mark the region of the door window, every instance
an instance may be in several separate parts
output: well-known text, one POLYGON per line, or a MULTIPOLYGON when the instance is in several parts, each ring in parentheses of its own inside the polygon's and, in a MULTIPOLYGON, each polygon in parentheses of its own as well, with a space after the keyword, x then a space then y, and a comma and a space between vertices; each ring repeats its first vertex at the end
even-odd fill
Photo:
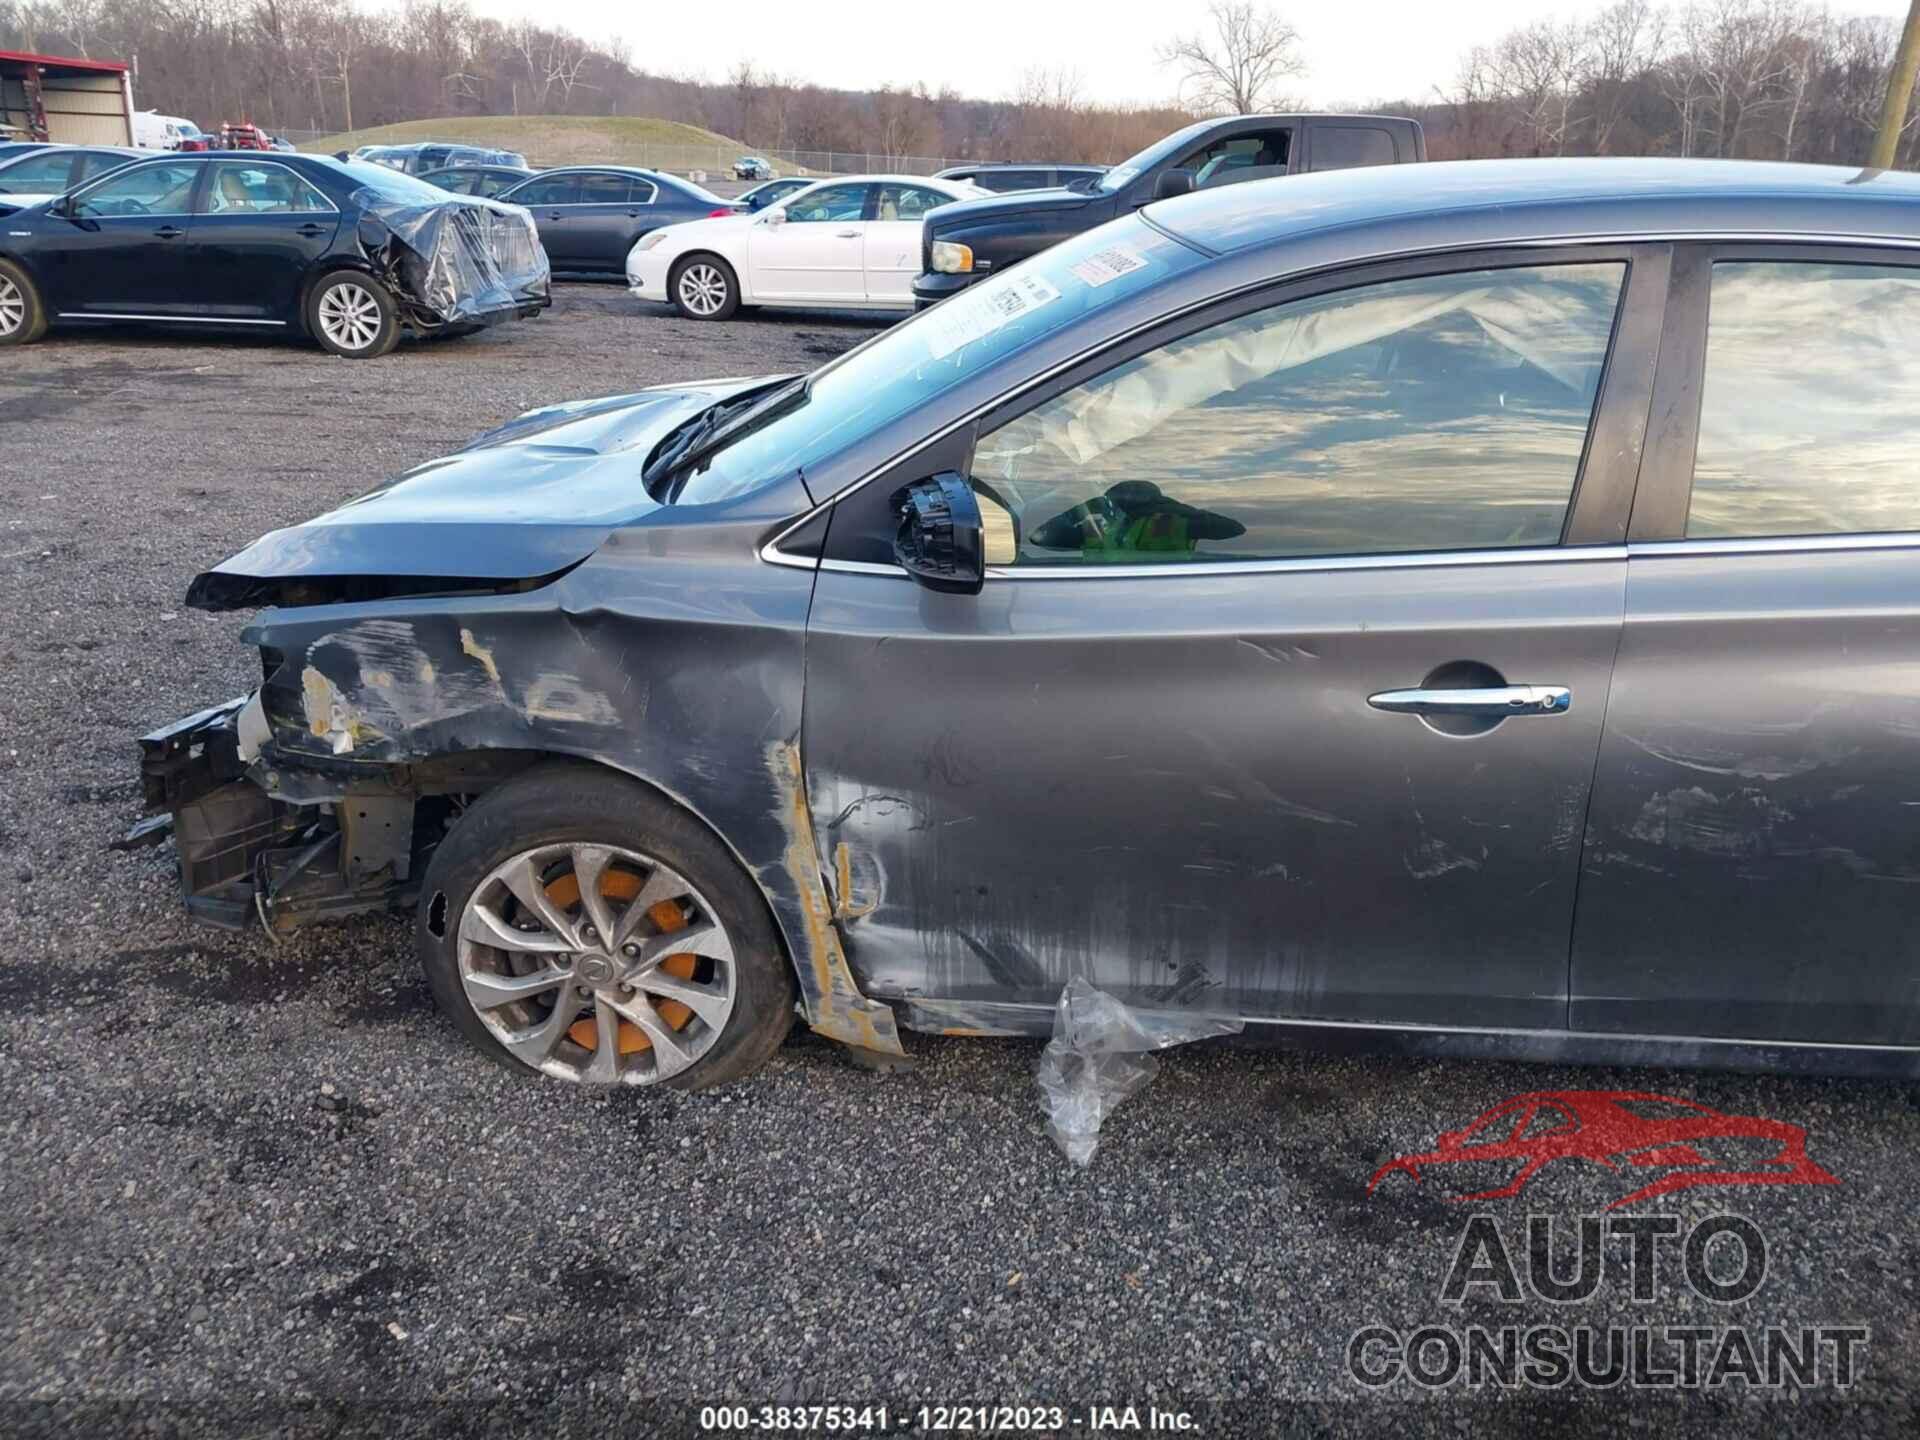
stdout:
POLYGON ((1589 428, 1626 267, 1612 262, 1475 271, 1386 282, 1303 300, 1226 321, 1147 352, 1044 402, 980 439, 972 471, 984 494, 1012 515, 1017 564, 1191 562, 1554 545, 1560 537, 1589 428))
POLYGON ((1310 168, 1313 172, 1394 164, 1396 158, 1393 138, 1388 131, 1374 127, 1348 126, 1316 126, 1311 133, 1310 168))
POLYGON ((803 196, 788 205, 787 216, 790 223, 814 223, 859 221, 864 218, 869 186, 862 184, 826 186, 803 196))
POLYGON ((284 167, 243 162, 219 162, 214 166, 199 206, 199 213, 234 215, 279 215, 333 212, 333 204, 303 179, 284 167))
POLYGON ((1193 173, 1195 189, 1286 174, 1291 141, 1291 130, 1277 129, 1272 131, 1238 135, 1217 141, 1186 157, 1179 165, 1193 173))
POLYGON ((75 215, 91 218, 188 214, 195 181, 201 167, 193 162, 142 165, 103 180, 74 197, 75 215))
POLYGON ((1798 262, 1740 261, 1713 266, 1700 424, 1687 528, 1688 537, 1746 537, 1920 530, 1920 484, 1916 484, 1915 451, 1920 431, 1920 268, 1798 262))
POLYGON ((919 221, 931 210, 943 205, 954 203, 952 197, 924 187, 908 185, 888 184, 880 187, 877 218, 882 221, 919 221))
POLYGON ((653 188, 649 183, 611 172, 595 172, 580 177, 577 203, 590 204, 614 204, 647 203, 652 200, 653 188))
POLYGON ((513 203, 525 206, 550 206, 574 203, 578 193, 578 177, 569 175, 536 178, 515 189, 510 196, 513 203))

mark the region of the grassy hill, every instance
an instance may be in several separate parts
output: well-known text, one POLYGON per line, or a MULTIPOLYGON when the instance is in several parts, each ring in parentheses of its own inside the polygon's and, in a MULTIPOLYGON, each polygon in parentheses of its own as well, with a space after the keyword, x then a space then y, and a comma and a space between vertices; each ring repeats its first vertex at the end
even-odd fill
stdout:
POLYGON ((727 165, 747 149, 734 140, 696 126, 650 118, 614 117, 497 116, 420 120, 346 132, 306 144, 301 149, 322 154, 364 146, 436 141, 498 147, 523 153, 536 168, 593 162, 676 168, 727 165))

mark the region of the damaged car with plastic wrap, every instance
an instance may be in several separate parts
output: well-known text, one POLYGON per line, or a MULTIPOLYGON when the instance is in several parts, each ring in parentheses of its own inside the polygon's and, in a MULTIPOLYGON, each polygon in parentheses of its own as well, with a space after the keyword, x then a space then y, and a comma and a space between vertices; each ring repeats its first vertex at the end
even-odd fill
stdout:
POLYGON ((0 346, 33 342, 52 326, 142 324, 303 335, 335 355, 358 359, 385 355, 407 331, 421 337, 458 337, 502 321, 537 315, 551 304, 549 267, 530 214, 517 206, 452 194, 382 166, 302 155, 207 152, 168 155, 127 164, 58 197, 39 197, 5 214, 0 230, 0 346))
POLYGON ((1251 183, 1165 201, 1066 242, 805 374, 695 383, 537 410, 324 516, 268 535, 191 583, 191 606, 253 615, 261 686, 142 740, 148 840, 171 832, 189 908, 207 921, 280 933, 358 912, 408 906, 436 1001, 480 1050, 510 1065, 582 1082, 715 1084, 765 1061, 798 1011, 815 1030, 868 1054, 902 1052, 902 1032, 1046 1033, 1064 992, 1102 1032, 1097 998, 1195 1025, 1131 1025, 1122 1053, 1220 1030, 1433 1054, 1915 1072, 1920 1048, 1920 836, 1912 778, 1919 646, 1920 177, 1731 162, 1524 161, 1389 167, 1251 183))

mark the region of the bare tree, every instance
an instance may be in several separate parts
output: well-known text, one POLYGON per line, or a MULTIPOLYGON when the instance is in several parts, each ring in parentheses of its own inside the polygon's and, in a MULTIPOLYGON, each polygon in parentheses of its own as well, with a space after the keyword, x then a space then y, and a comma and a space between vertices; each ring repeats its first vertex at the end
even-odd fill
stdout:
POLYGON ((1281 103, 1280 83, 1305 72, 1297 31, 1272 10, 1245 0, 1215 0, 1208 8, 1214 34, 1177 38, 1157 52, 1161 64, 1178 67, 1182 75, 1180 93, 1182 101, 1204 111, 1251 114, 1281 103))

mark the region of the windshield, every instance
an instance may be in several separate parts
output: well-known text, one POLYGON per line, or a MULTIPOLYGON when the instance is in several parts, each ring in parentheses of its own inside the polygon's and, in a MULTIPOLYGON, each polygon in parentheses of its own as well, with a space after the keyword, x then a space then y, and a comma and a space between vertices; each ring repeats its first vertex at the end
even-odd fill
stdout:
POLYGON ((1219 121, 1202 121, 1174 133, 1109 170, 1100 179, 1097 187, 1101 192, 1112 193, 1122 189, 1136 177, 1182 150, 1205 132, 1215 127, 1219 121))
POLYGON ((1203 261, 1197 252, 1132 216, 1068 240, 885 331, 814 372, 796 407, 763 425, 750 426, 705 457, 674 493, 677 503, 710 503, 734 497, 798 469, 806 471, 871 433, 1079 321, 1203 261))

